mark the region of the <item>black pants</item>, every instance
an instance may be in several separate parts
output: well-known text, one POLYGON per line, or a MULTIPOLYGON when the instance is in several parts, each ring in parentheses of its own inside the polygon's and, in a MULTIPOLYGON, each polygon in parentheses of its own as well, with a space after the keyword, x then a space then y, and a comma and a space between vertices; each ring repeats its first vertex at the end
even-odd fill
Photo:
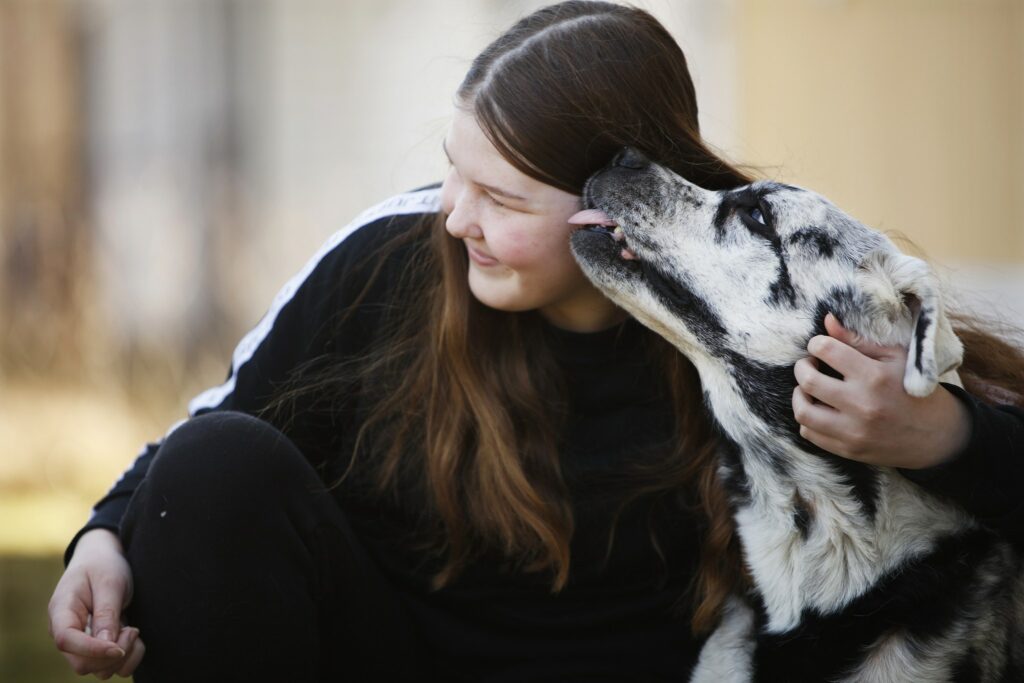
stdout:
POLYGON ((127 612, 128 623, 139 627, 147 651, 134 679, 139 682, 420 680, 428 678, 424 654, 397 595, 361 547, 339 507, 298 449, 273 426, 241 413, 215 412, 187 421, 165 440, 129 505, 121 533, 134 577, 134 595, 127 612))

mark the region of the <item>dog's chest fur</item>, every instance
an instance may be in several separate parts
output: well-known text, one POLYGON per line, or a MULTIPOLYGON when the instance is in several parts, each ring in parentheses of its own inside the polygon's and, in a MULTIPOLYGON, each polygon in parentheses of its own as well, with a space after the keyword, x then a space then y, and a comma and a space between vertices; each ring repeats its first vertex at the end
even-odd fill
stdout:
MULTIPOLYGON (((970 607, 993 598, 989 593, 1014 590, 1012 582, 1000 583, 997 577, 1013 576, 1007 565, 1016 561, 1005 545, 979 528, 957 507, 926 494, 893 470, 854 464, 821 452, 811 452, 781 430, 757 417, 750 403, 771 398, 744 394, 751 384, 718 359, 695 357, 710 407, 721 429, 724 445, 720 461, 721 476, 730 494, 746 561, 755 585, 753 629, 750 670, 738 667, 735 678, 724 677, 721 668, 709 676, 698 670, 694 681, 753 680, 950 680, 950 673, 970 652, 977 638, 938 639, 979 620, 970 607), (992 570, 988 587, 975 575, 986 563, 992 570)), ((996 671, 1005 664, 1005 656, 990 651, 983 669, 996 671)), ((738 647, 735 641, 724 646, 727 652, 738 647)))
POLYGON ((798 627, 804 612, 831 613, 865 592, 884 575, 934 547, 934 540, 970 528, 972 522, 955 507, 913 489, 913 485, 892 470, 864 467, 863 475, 872 479, 875 496, 867 502, 838 467, 834 457, 807 452, 790 443, 780 441, 745 410, 721 410, 719 398, 716 416, 744 415, 743 424, 721 425, 726 434, 735 441, 740 463, 723 463, 728 478, 743 488, 734 498, 735 516, 746 559, 764 603, 768 631, 781 632, 798 627))

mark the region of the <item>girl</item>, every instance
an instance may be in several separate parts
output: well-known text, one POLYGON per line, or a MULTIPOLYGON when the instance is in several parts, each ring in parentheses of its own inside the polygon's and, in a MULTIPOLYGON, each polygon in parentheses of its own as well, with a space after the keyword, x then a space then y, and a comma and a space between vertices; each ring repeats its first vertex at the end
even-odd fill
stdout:
MULTIPOLYGON (((77 673, 135 675, 138 681, 467 679, 472 680, 684 680, 726 594, 743 585, 739 556, 710 462, 715 446, 695 372, 676 350, 626 316, 588 284, 570 256, 568 238, 584 181, 625 145, 633 146, 707 189, 744 185, 750 179, 711 152, 699 136, 693 88, 681 50, 660 24, 644 11, 606 3, 573 1, 544 8, 519 22, 478 55, 456 95, 456 109, 443 146, 452 165, 442 185, 404 194, 369 210, 330 240, 278 295, 267 315, 237 346, 228 380, 192 401, 189 419, 146 449, 102 501, 66 552, 67 568, 50 603, 51 634, 77 673)), ((826 396, 819 394, 815 362, 799 363, 794 404, 808 438, 843 456, 918 469, 914 477, 936 492, 952 495, 985 522, 1018 537, 1024 524, 1013 494, 1024 481, 1019 455, 1024 416, 1010 408, 992 408, 953 388, 919 400, 903 394, 901 351, 860 344, 830 319, 830 337, 812 339, 811 350, 848 379, 826 396)), ((1012 351, 980 333, 968 338, 969 366, 997 347, 1007 354, 984 371, 1019 363, 1012 351)), ((1019 391, 1019 373, 1003 384, 1019 391)))

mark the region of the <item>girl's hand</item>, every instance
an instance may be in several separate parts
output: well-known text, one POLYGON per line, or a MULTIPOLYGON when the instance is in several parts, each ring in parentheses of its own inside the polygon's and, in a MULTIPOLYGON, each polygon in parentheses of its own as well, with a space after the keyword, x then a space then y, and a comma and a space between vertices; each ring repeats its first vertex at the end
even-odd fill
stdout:
POLYGON ((904 391, 903 378, 907 354, 904 348, 882 346, 863 340, 841 326, 833 314, 828 314, 824 322, 829 336, 815 336, 807 343, 811 357, 797 361, 794 370, 798 385, 793 394, 792 406, 802 436, 822 448, 837 455, 869 464, 915 469, 941 464, 956 455, 966 446, 971 430, 970 413, 965 405, 940 385, 929 397, 914 397, 904 391), (824 362, 844 376, 842 380, 820 373, 817 360, 824 362))
POLYGON ((94 529, 80 538, 71 561, 56 587, 48 607, 50 635, 75 672, 81 675, 92 674, 105 681, 115 674, 125 677, 130 676, 141 661, 145 650, 137 628, 125 627, 120 623, 122 609, 131 601, 132 585, 131 572, 116 535, 104 529, 94 529))

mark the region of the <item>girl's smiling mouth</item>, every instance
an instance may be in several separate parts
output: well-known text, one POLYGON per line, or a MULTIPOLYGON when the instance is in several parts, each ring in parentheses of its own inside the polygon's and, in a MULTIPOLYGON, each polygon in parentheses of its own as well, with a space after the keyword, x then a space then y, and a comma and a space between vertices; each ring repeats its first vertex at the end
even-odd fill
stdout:
POLYGON ((485 254, 466 243, 467 251, 471 260, 478 265, 483 267, 498 265, 499 261, 496 259, 485 254))

